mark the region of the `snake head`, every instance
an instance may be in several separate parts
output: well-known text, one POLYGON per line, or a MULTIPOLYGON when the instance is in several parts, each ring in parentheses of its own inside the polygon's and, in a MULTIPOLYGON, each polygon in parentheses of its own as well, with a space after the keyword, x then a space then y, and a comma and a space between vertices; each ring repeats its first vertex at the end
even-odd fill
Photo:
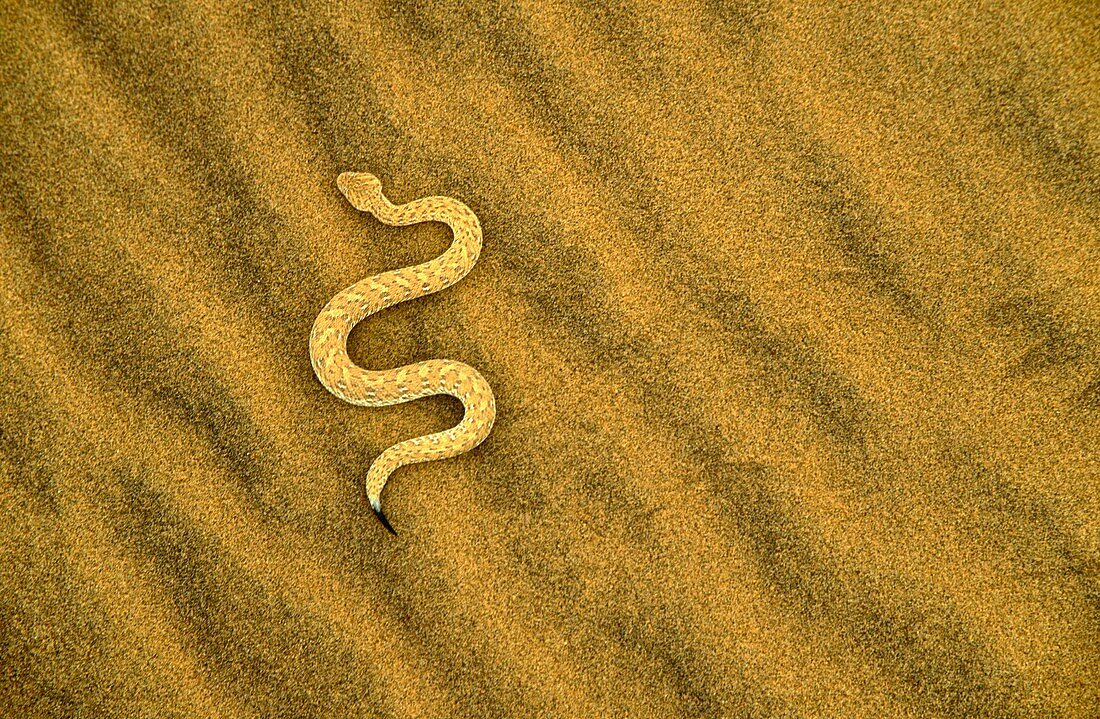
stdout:
POLYGON ((345 172, 338 175, 337 184, 339 189, 353 206, 362 211, 369 211, 378 206, 382 198, 382 185, 380 179, 369 173, 345 172))

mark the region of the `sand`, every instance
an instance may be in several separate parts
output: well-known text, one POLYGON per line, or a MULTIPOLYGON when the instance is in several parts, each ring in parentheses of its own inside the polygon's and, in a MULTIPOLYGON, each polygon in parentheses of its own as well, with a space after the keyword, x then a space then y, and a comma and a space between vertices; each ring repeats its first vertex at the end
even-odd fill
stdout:
POLYGON ((3 716, 360 717, 1095 717, 1100 715, 1100 12, 1094 2, 922 3, 525 3, 289 4, 278 11, 204 0, 162 6, 8 3, 0 12, 0 696, 3 716), (445 397, 384 409, 353 408, 328 394, 312 375, 306 347, 313 317, 335 292, 365 276, 434 257, 450 240, 443 225, 389 228, 348 206, 334 184, 345 169, 376 173, 395 202, 441 193, 469 203, 486 229, 482 260, 458 286, 374 316, 352 333, 351 356, 371 369, 442 356, 476 366, 496 391, 498 420, 490 439, 468 455, 399 470, 384 494, 394 538, 371 515, 361 488, 369 463, 386 445, 455 424, 462 407, 445 397))

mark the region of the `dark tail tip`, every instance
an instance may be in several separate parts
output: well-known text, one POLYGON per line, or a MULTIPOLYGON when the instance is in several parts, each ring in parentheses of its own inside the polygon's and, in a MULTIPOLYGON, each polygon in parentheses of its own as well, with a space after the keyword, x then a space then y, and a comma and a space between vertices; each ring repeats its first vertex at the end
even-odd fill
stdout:
POLYGON ((372 508, 376 516, 382 524, 389 532, 395 536, 398 534, 396 532, 382 511, 380 507, 375 507, 372 503, 372 508))

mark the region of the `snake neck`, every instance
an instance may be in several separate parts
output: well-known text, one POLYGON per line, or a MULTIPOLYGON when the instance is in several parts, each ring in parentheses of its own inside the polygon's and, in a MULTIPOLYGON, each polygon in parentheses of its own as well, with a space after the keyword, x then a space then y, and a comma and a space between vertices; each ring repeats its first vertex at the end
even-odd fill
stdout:
MULTIPOLYGON (((451 230, 453 239, 446 251, 437 257, 424 263, 394 271, 395 280, 403 285, 407 281, 412 282, 411 290, 384 306, 440 291, 463 278, 472 268, 479 257, 482 244, 482 230, 477 217, 468 206, 450 197, 426 197, 395 206, 379 192, 368 211, 385 224, 404 226, 433 221, 445 223, 451 230)), ((376 277, 365 280, 361 284, 372 282, 376 277)))

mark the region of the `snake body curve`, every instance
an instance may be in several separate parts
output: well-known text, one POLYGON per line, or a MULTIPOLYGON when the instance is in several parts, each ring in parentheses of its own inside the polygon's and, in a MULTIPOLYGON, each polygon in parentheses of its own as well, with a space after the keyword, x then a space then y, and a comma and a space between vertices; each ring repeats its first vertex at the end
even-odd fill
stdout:
POLYGON ((310 358, 315 375, 328 391, 350 404, 375 407, 401 403, 443 393, 460 399, 465 409, 462 421, 451 429, 399 442, 379 454, 367 472, 366 489, 370 505, 385 528, 396 534, 381 508, 381 493, 390 475, 398 468, 410 464, 456 456, 479 445, 489 435, 495 419, 495 399, 490 385, 476 369, 458 361, 433 359, 386 370, 365 370, 352 362, 347 353, 347 338, 353 327, 370 315, 401 302, 437 292, 459 281, 472 269, 480 254, 482 235, 479 220, 471 209, 454 198, 433 196, 394 206, 383 194, 380 180, 371 174, 344 172, 336 182, 350 204, 389 225, 403 226, 432 221, 447 223, 453 234, 453 242, 442 255, 422 264, 377 274, 347 287, 332 298, 316 318, 310 336, 310 358))

